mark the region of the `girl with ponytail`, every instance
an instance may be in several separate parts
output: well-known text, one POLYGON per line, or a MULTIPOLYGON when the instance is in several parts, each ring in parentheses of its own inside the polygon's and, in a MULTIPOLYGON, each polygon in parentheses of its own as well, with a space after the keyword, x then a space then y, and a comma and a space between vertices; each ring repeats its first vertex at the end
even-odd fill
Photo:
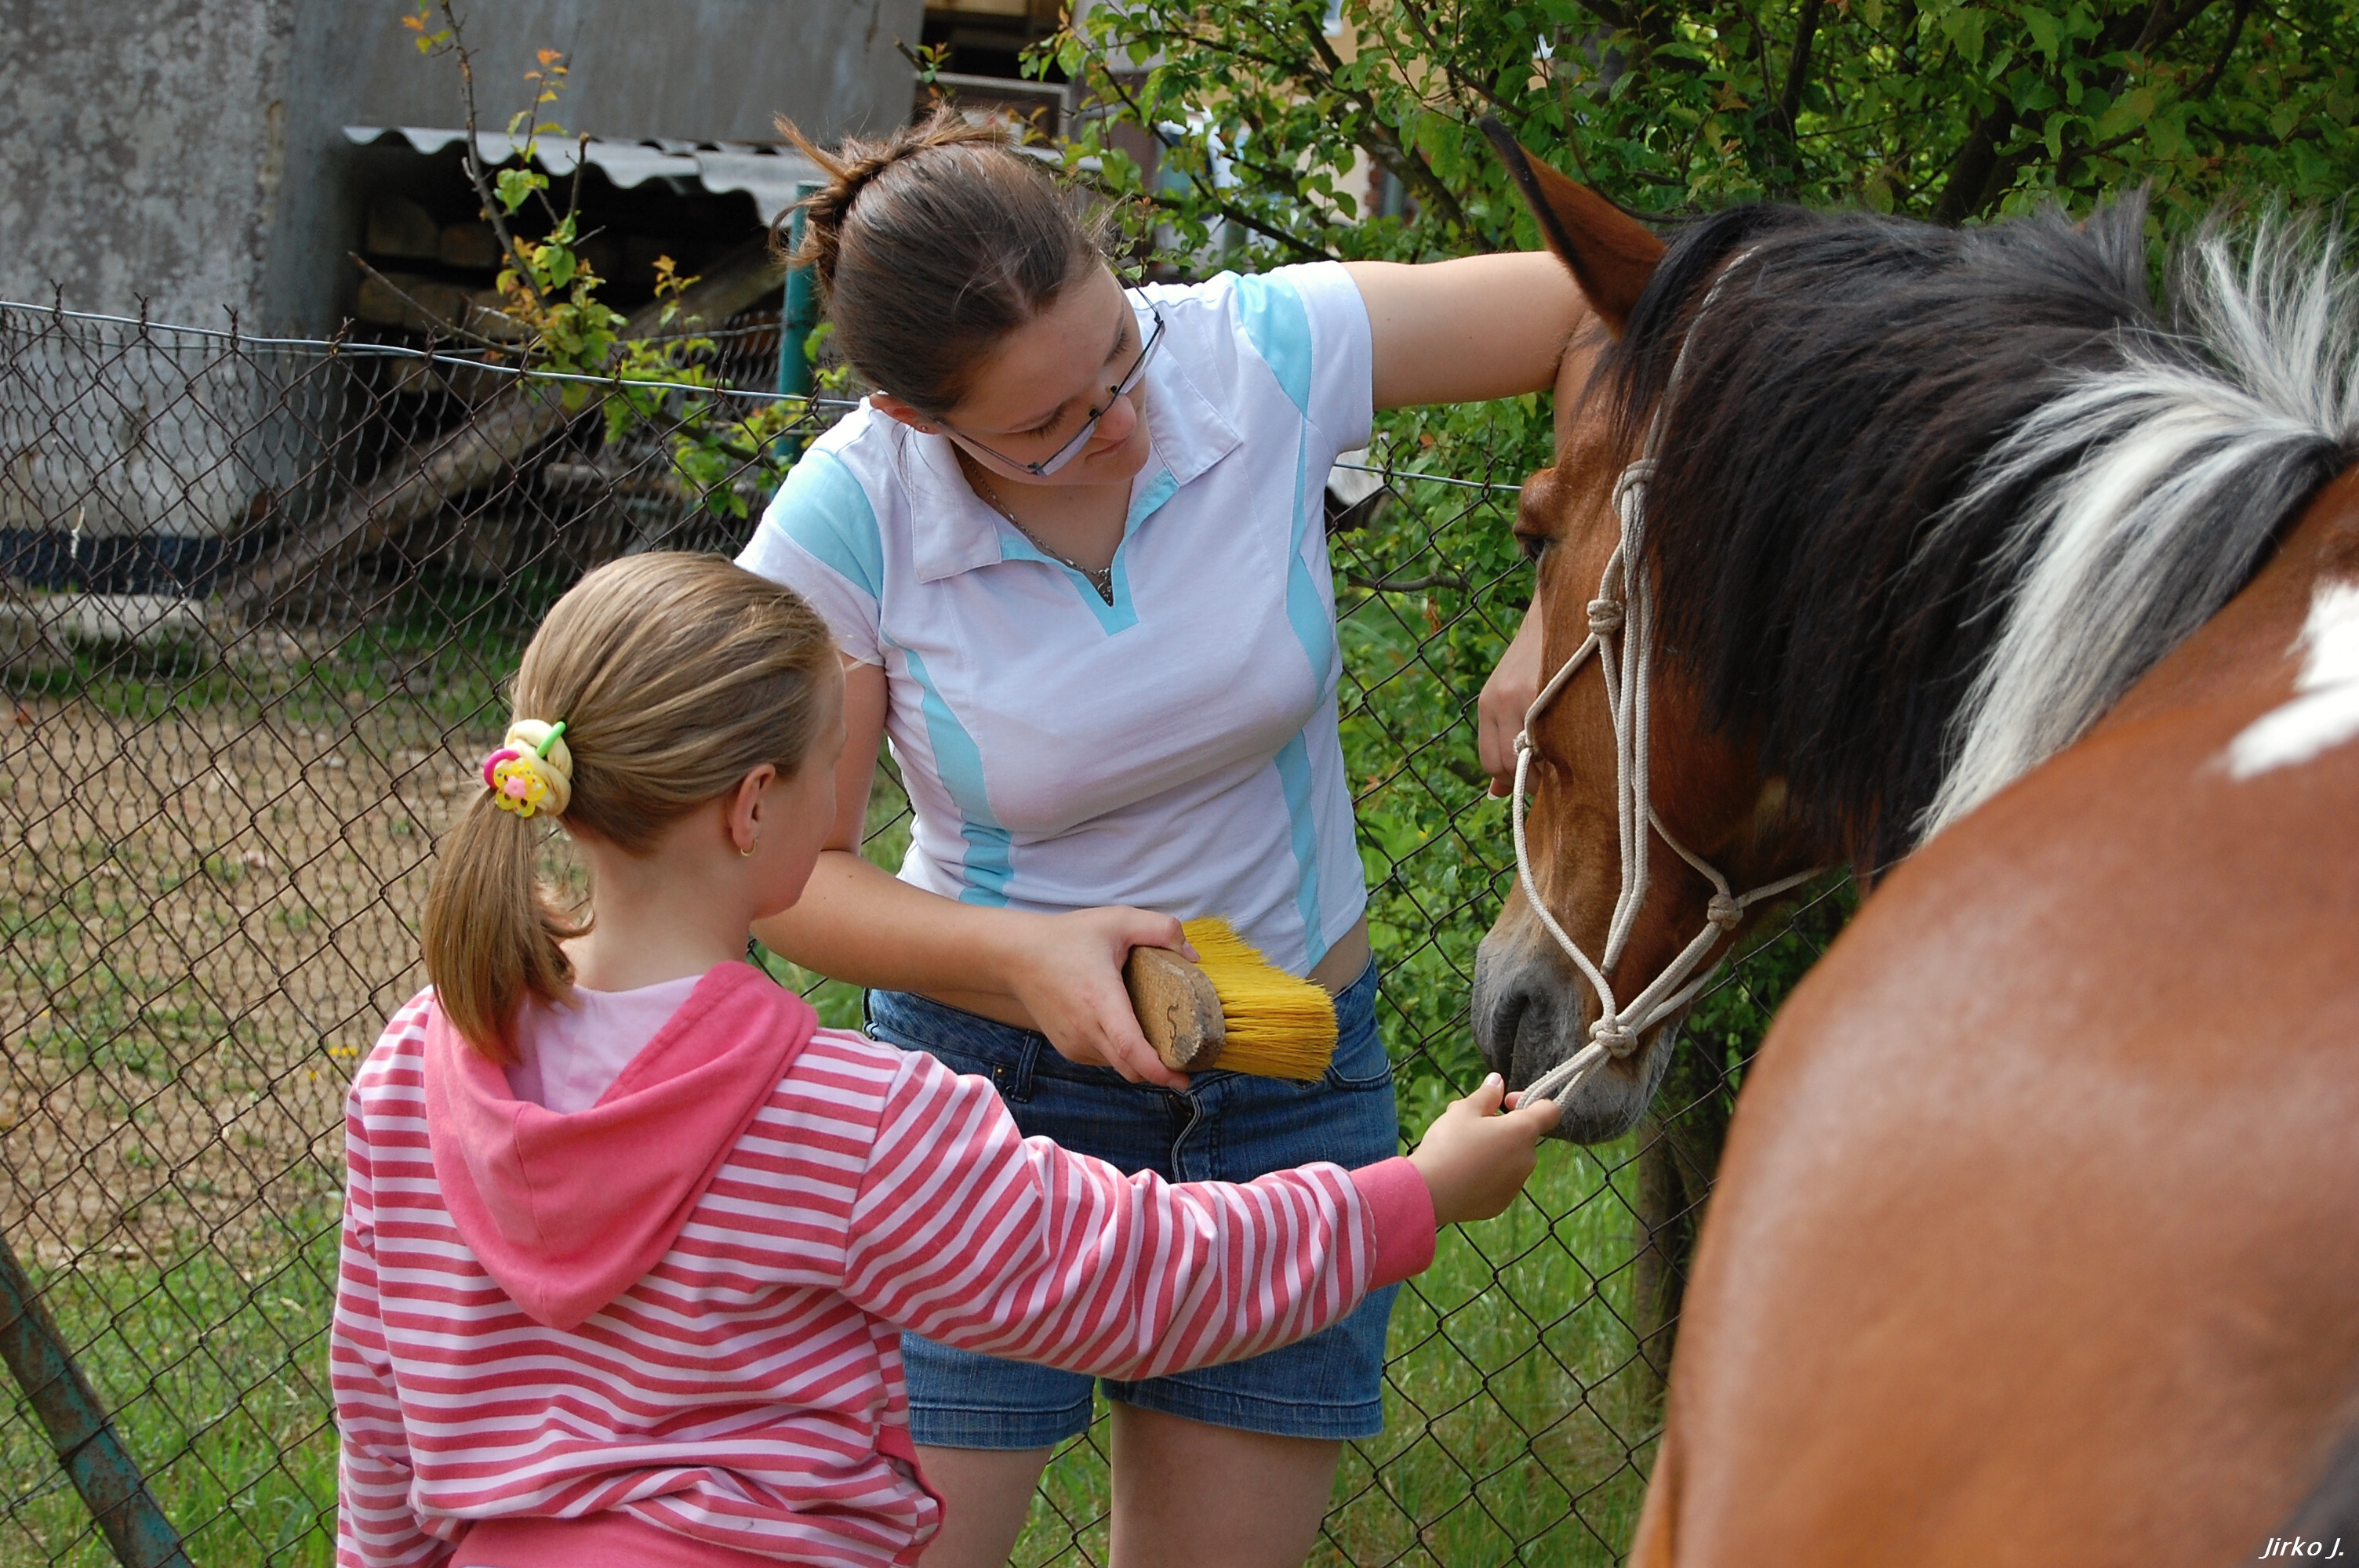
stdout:
POLYGON ((909 1435, 898 1335, 1090 1374, 1141 1379, 1313 1335, 1430 1259, 1436 1223, 1497 1213, 1523 1180, 1553 1106, 1500 1116, 1497 1085, 1451 1108, 1415 1159, 1283 1171, 1246 1185, 1166 1184, 1023 1138, 989 1082, 856 1034, 820 1028, 809 1006, 745 961, 750 926, 799 906, 836 820, 844 677, 826 626, 796 593, 715 557, 651 553, 599 568, 557 602, 527 648, 513 686, 514 719, 440 852, 422 934, 430 986, 397 1012, 358 1074, 347 1105, 347 1189, 331 1366, 342 1447, 338 1561, 347 1568, 810 1564, 868 1568, 917 1562, 943 1519, 909 1435), (554 823, 590 871, 586 910, 560 912, 535 878, 536 856, 554 823))
MULTIPOLYGON (((870 1033, 1002 1085, 1017 1126, 1137 1171, 1244 1179, 1313 1158, 1360 1165, 1393 1152, 1398 1138, 1336 700, 1342 673, 1323 522, 1324 479, 1339 455, 1367 445, 1376 408, 1542 392, 1587 367, 1566 345, 1592 322, 1567 270, 1545 251, 1414 265, 1321 263, 1127 288, 1044 168, 993 129, 949 114, 830 152, 799 142, 832 178, 805 206, 802 260, 821 285, 835 342, 873 392, 799 460, 739 560, 809 599, 849 660, 838 818, 804 904, 761 925, 765 944, 813 970, 867 987, 870 1033), (1333 993, 1342 1037, 1326 1079, 1310 1087, 1212 1071, 1193 1082, 1163 1067, 1142 1038, 1120 977, 1133 946, 1180 946, 1182 919, 1223 915, 1272 960, 1333 993), (880 743, 888 739, 914 807, 913 843, 897 878, 857 853, 880 743)), ((1114 1568, 1293 1568, 1316 1541, 1343 1442, 1380 1431, 1388 1291, 1309 1344, 1196 1373, 1104 1384, 1111 1401, 1114 1568)), ((927 1568, 995 1568, 1008 1558, 1048 1454, 1091 1421, 1092 1383, 910 1336, 904 1346, 925 1468, 953 1506, 927 1568)))

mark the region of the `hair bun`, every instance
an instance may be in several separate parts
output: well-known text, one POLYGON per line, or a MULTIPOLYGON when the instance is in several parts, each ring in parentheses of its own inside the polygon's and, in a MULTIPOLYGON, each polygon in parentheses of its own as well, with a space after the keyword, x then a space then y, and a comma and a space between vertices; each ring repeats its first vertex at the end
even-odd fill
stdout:
POLYGON ((777 115, 774 122, 780 133, 829 177, 825 186, 780 213, 772 229, 773 252, 787 265, 814 267, 823 290, 833 290, 842 232, 855 200, 877 179, 897 166, 942 147, 983 147, 1011 151, 1016 144, 1011 129, 998 120, 976 121, 944 104, 920 123, 898 127, 881 139, 847 139, 832 152, 812 143, 787 115, 777 115), (789 222, 798 210, 804 214, 804 234, 799 247, 791 246, 789 222))

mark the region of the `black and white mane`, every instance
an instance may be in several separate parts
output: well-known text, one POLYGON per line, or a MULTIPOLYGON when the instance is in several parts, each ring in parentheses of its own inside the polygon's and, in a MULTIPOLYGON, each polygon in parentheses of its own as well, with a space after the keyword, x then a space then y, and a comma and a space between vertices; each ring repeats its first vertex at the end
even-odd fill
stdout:
POLYGON ((2168 319, 2151 303, 2142 199, 2132 197, 2076 225, 2056 211, 1963 232, 1870 214, 1745 206, 1698 222, 1673 241, 1605 366, 1623 441, 1635 452, 1654 425, 1658 468, 1647 492, 1645 551, 1658 578, 1665 653, 1701 680, 1710 724, 1758 743, 1765 771, 1786 780, 1799 827, 1868 866, 1884 866, 2076 737, 2248 579, 2304 501, 2359 452, 2359 355, 2354 355, 2354 292, 2331 227, 2264 218, 2241 245, 2213 231, 2183 259, 2168 319), (1656 423, 1684 341, 1687 360, 1656 423))

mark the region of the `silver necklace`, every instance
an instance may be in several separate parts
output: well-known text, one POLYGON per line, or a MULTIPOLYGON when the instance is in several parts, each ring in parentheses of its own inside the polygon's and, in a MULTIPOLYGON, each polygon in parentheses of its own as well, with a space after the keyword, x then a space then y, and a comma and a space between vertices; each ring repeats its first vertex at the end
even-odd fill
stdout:
POLYGON ((1102 600, 1110 607, 1114 604, 1113 575, 1111 563, 1103 568, 1089 568, 1047 545, 1015 515, 998 493, 981 465, 964 460, 962 453, 962 469, 974 484, 979 485, 981 497, 1038 550, 1045 556, 1082 576, 1090 582, 1102 600))

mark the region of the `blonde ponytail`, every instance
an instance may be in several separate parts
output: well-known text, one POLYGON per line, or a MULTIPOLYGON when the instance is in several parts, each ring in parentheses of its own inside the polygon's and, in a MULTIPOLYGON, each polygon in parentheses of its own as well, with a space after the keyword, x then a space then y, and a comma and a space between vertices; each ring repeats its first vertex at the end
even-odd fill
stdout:
POLYGON ((582 932, 553 908, 537 876, 534 864, 540 831, 535 823, 498 807, 487 789, 472 802, 458 824, 444 836, 425 913, 422 943, 425 962, 445 1015, 477 1049, 503 1065, 514 1060, 511 1029, 516 1005, 527 993, 555 1002, 570 993, 572 967, 559 944, 582 932))
POLYGON ((554 605, 527 649, 514 684, 511 743, 487 761, 485 787, 442 841, 424 917, 422 953, 442 1011, 473 1046, 495 1062, 512 1062, 515 1013, 527 995, 556 1003, 570 994, 572 968, 560 944, 588 930, 556 909, 535 874, 539 821, 520 794, 508 809, 498 805, 491 762, 517 755, 514 742, 562 729, 565 789, 533 795, 539 817, 560 814, 566 828, 644 854, 673 821, 733 790, 745 773, 766 762, 788 778, 799 771, 822 709, 817 697, 839 664, 826 628, 798 595, 714 556, 651 552, 593 570, 554 605))

